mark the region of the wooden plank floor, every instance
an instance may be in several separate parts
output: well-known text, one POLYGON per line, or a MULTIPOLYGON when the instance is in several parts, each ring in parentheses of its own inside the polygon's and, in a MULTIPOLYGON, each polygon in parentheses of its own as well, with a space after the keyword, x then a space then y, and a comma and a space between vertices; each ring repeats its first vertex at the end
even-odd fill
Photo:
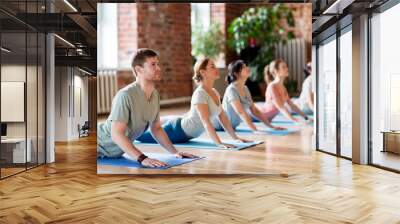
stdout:
MULTIPOLYGON (((310 173, 312 162, 311 157, 312 151, 310 146, 311 144, 313 131, 312 126, 301 127, 299 132, 284 136, 241 134, 237 134, 242 137, 253 140, 263 140, 265 143, 246 149, 238 151, 234 150, 216 150, 179 147, 178 150, 192 153, 207 158, 165 170, 151 169, 139 169, 126 167, 110 166, 102 166, 98 165, 98 174, 272 174, 270 175, 297 173, 310 173)), ((144 152, 149 152, 168 153, 159 146, 152 146, 136 145, 144 152)), ((182 114, 189 109, 185 107, 167 109, 162 111, 162 115, 178 114, 182 114)), ((231 139, 228 134, 224 133, 218 133, 222 140, 227 140, 231 139)), ((207 138, 205 132, 201 137, 207 138)))
MULTIPOLYGON (((290 138, 282 142, 281 148, 294 148, 297 144, 300 148, 293 158, 290 153, 285 153, 272 147, 263 154, 270 158, 268 168, 283 171, 278 175, 163 175, 150 176, 114 175, 96 175, 96 138, 92 136, 64 144, 59 143, 56 147, 56 163, 43 166, 0 181, 0 223, 219 223, 386 223, 400 223, 400 175, 369 166, 354 165, 350 161, 308 150, 308 167, 304 168, 302 164, 298 164, 303 137, 295 141, 290 138), (295 172, 296 166, 300 172, 295 172)), ((304 136, 304 142, 308 142, 309 136, 304 136)))
MULTIPOLYGON (((178 147, 178 150, 192 153, 196 155, 205 157, 206 158, 165 170, 153 169, 139 169, 126 167, 110 166, 102 166, 98 165, 98 173, 101 174, 273 174, 288 173, 311 172, 311 152, 310 147, 312 127, 304 127, 300 132, 284 136, 256 136, 247 134, 243 135, 238 135, 244 138, 255 140, 263 140, 265 143, 242 150, 218 150, 202 149, 178 147)), ((149 146, 137 145, 144 153, 148 152, 169 153, 159 146, 149 146)), ((226 133, 219 134, 224 139, 231 139, 226 133)))
POLYGON ((20 172, 25 171, 25 167, 21 168, 17 167, 19 168, 5 167, 7 168, 1 168, 1 173, 2 177, 6 177, 14 174, 20 172))
POLYGON ((387 167, 397 170, 400 170, 400 155, 398 154, 393 153, 389 152, 383 152, 376 150, 376 147, 375 150, 373 154, 373 162, 376 164, 387 167))

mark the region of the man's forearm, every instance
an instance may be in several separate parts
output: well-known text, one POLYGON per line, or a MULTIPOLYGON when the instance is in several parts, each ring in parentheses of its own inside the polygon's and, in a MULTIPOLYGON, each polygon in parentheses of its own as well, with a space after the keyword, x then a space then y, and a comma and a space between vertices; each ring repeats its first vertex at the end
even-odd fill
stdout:
POLYGON ((123 135, 117 135, 111 139, 114 141, 115 145, 116 144, 126 153, 130 156, 136 159, 143 153, 134 146, 127 136, 123 135))
POLYGON ((172 154, 174 154, 179 153, 173 145, 168 136, 162 128, 161 128, 159 129, 152 130, 153 137, 156 139, 159 144, 169 152, 172 154))

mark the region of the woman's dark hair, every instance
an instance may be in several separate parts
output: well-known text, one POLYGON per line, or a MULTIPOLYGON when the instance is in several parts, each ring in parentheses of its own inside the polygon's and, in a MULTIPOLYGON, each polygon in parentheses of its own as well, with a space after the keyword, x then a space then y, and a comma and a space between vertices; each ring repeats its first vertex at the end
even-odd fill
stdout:
POLYGON ((246 64, 241 60, 236 60, 238 61, 231 62, 228 66, 228 73, 226 77, 226 80, 229 84, 237 80, 238 76, 238 75, 246 64))

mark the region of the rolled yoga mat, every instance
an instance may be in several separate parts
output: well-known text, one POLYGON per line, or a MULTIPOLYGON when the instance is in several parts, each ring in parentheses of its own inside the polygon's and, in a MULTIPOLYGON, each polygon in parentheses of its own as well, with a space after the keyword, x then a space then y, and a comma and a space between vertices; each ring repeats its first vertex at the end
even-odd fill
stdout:
POLYGON ((97 159, 97 165, 123 166, 134 168, 157 169, 164 170, 173 167, 192 162, 196 160, 202 159, 206 157, 192 158, 182 158, 184 159, 176 158, 174 155, 165 153, 146 153, 146 155, 150 158, 156 159, 166 163, 168 164, 168 166, 162 167, 158 167, 154 168, 150 167, 145 167, 135 160, 131 159, 128 155, 124 154, 122 157, 116 158, 110 158, 106 157, 97 159))
MULTIPOLYGON (((184 147, 200 149, 212 149, 225 150, 227 149, 222 149, 218 147, 215 143, 208 139, 200 138, 195 138, 185 143, 178 143, 174 144, 174 146, 179 147, 184 147)), ((237 146, 236 148, 228 149, 229 150, 240 150, 244 149, 263 143, 263 141, 256 141, 249 143, 238 143, 232 140, 224 140, 221 142, 225 143, 230 144, 237 146)), ((136 141, 132 142, 136 145, 159 145, 156 143, 142 143, 138 141, 136 141)))

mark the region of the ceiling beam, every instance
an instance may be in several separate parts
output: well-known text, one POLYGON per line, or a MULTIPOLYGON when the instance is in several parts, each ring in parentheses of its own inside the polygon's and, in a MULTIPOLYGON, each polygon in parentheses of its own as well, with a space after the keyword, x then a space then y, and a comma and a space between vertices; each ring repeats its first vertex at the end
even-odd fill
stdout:
POLYGON ((96 56, 55 56, 55 65, 58 66, 77 66, 90 68, 92 70, 96 70, 97 68, 97 63, 96 56))
POLYGON ((93 27, 82 15, 73 13, 75 14, 67 14, 67 16, 83 29, 91 38, 96 38, 97 34, 96 35, 97 31, 96 28, 93 27))

